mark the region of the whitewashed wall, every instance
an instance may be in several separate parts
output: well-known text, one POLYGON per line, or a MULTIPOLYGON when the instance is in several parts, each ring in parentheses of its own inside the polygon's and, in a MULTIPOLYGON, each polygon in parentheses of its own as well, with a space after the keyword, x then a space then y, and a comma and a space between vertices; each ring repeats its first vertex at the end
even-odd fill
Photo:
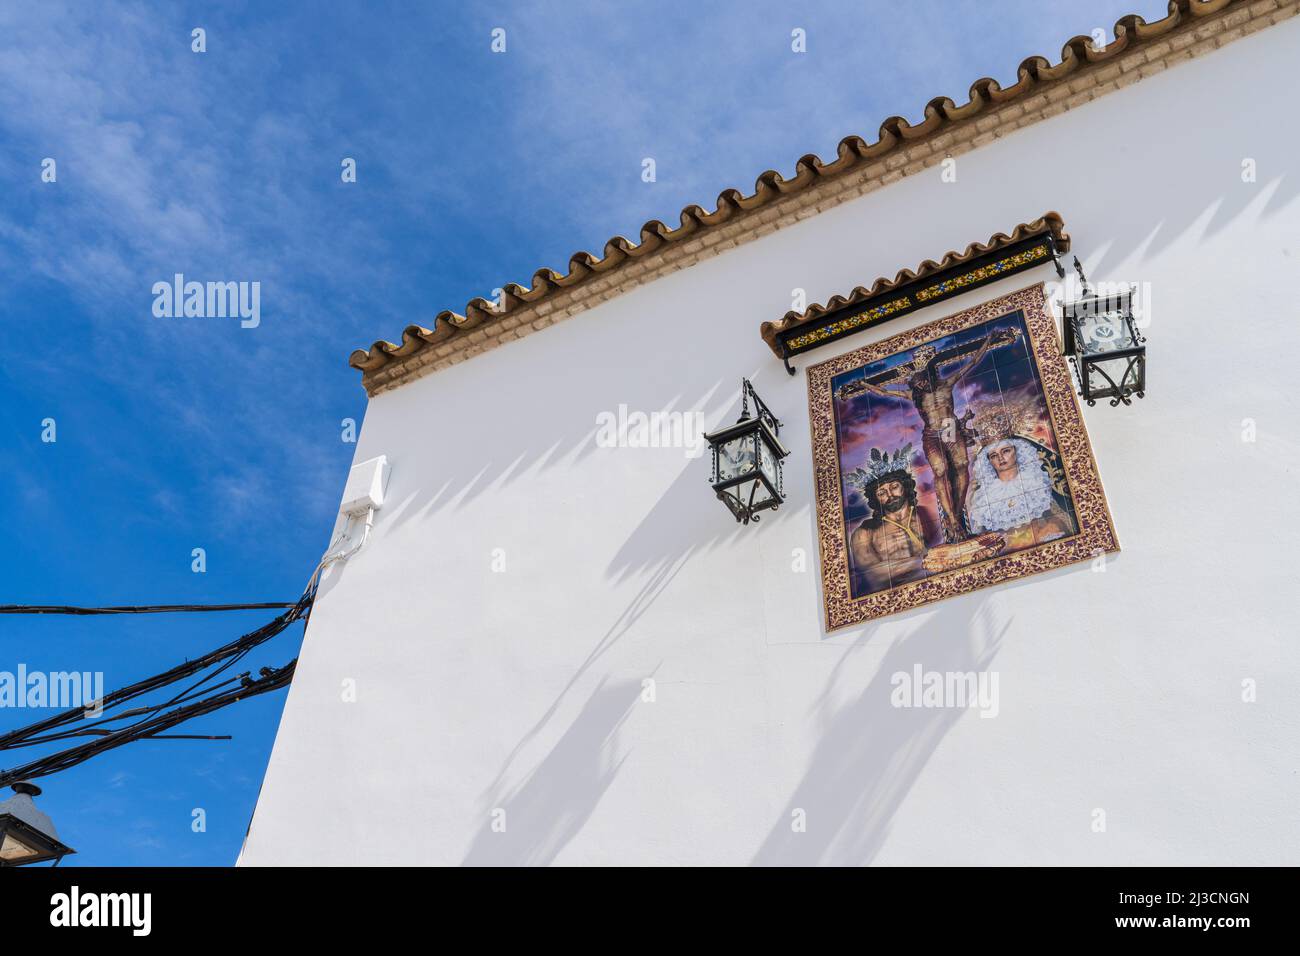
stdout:
MULTIPOLYGON (((1294 283, 1300 261, 1300 124, 1285 118, 1300 22, 1289 22, 959 158, 956 185, 929 171, 636 291, 547 330, 374 399, 355 456, 388 455, 393 477, 370 544, 323 586, 242 860, 245 864, 812 864, 1300 864, 1295 808, 1300 804, 1296 545, 1299 533, 1296 367, 1300 338, 1294 283), (758 323, 786 312, 794 286, 816 301, 1051 210, 1060 210, 1091 278, 1151 283, 1150 393, 1132 408, 1084 410, 1124 550, 1099 575, 1084 564, 826 636, 821 621, 803 366, 835 354, 833 347, 802 357, 791 379, 758 338, 758 323), (710 494, 707 462, 674 449, 596 448, 596 418, 604 410, 704 410, 709 426, 735 417, 740 376, 747 375, 786 425, 788 507, 741 529, 710 494), (999 676, 1000 714, 890 707, 890 675, 919 663, 927 670, 987 670, 999 676), (1257 161, 1258 183, 1241 182, 1242 159, 1257 161), (506 833, 491 831, 492 809, 506 809, 506 833), (791 832, 792 809, 806 811, 807 832, 791 832), (1242 702, 1245 678, 1257 681, 1258 702, 1242 702), (807 551, 808 571, 792 571, 794 549, 807 551), (356 681, 357 702, 341 702, 343 681, 356 681), (1257 423, 1257 441, 1242 442, 1243 419, 1257 423), (641 701, 644 678, 655 679, 657 700, 641 701), (492 572, 493 549, 504 550, 505 573, 492 572), (1106 811, 1106 832, 1093 832, 1095 808, 1106 811)), ((846 351, 1056 274, 1046 266, 837 344, 846 351)))

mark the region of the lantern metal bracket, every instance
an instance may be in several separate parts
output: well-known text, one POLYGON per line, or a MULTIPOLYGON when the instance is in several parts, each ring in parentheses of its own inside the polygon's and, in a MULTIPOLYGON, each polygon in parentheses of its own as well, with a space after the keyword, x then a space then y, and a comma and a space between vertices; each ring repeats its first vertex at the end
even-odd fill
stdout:
POLYGON ((1048 241, 1048 251, 1059 278, 1063 279, 1066 274, 1065 269, 1060 260, 1060 252, 1055 235, 1049 232, 1048 241))
MULTIPOLYGON (((1079 277, 1081 283, 1082 293, 1085 297, 1091 294, 1088 287, 1088 282, 1079 258, 1076 254, 1073 258, 1073 266, 1079 277)), ((1062 271, 1061 276, 1064 277, 1064 272, 1062 271)))
POLYGON ((761 420, 766 422, 775 435, 779 436, 781 423, 756 393, 750 381, 744 377, 742 391, 742 412, 736 423, 744 421, 749 418, 748 407, 749 399, 753 400, 755 407, 755 412, 761 420))
POLYGON ((780 340, 781 352, 781 359, 785 369, 790 376, 796 375, 796 369, 790 365, 788 343, 783 339, 780 340))

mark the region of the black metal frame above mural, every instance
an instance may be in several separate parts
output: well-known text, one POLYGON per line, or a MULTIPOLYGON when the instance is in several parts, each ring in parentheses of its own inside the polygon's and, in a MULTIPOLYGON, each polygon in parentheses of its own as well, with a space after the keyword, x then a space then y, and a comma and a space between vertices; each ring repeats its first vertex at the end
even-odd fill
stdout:
POLYGON ((986 243, 973 243, 962 253, 950 252, 939 261, 927 260, 916 271, 902 270, 893 280, 879 279, 869 288, 858 287, 847 297, 833 296, 825 306, 815 305, 800 313, 791 311, 778 323, 763 322, 761 334, 792 376, 795 372, 788 359, 1015 274, 1052 261, 1060 277, 1066 274, 1059 257, 1071 247, 1059 213, 1049 212, 1035 221, 1018 225, 1011 234, 997 233, 986 243))

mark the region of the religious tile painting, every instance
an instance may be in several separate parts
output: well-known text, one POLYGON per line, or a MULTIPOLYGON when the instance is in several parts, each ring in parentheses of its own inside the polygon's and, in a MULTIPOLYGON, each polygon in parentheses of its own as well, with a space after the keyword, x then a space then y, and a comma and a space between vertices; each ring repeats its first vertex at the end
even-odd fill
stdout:
POLYGON ((834 629, 1118 550, 1118 543, 1058 339, 1040 284, 812 367, 808 371, 820 549, 827 628, 834 629))

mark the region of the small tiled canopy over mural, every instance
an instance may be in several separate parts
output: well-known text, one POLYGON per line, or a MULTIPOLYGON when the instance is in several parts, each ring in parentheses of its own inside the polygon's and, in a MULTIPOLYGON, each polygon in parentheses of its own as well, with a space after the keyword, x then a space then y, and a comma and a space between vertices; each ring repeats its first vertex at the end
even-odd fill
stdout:
POLYGON ((783 360, 973 289, 1051 260, 1056 263, 1058 274, 1064 274, 1058 256, 1071 248, 1060 214, 1049 211, 1035 221, 1015 225, 1010 234, 997 233, 986 242, 970 243, 963 252, 950 251, 938 261, 926 260, 914 270, 902 269, 892 279, 880 277, 869 287, 858 286, 847 296, 833 296, 825 305, 813 304, 802 312, 790 311, 778 322, 763 322, 760 333, 774 353, 783 360))

